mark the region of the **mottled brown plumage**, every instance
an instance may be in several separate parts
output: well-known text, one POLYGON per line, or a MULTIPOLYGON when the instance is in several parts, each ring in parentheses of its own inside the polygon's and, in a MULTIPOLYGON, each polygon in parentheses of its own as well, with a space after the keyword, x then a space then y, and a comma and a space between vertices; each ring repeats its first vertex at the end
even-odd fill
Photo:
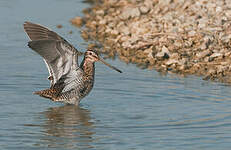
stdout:
POLYGON ((86 96, 90 92, 93 87, 94 83, 95 65, 93 64, 97 61, 100 61, 111 68, 121 73, 121 71, 114 67, 108 64, 103 60, 101 59, 96 51, 90 49, 85 52, 83 61, 79 67, 78 60, 78 56, 79 52, 70 44, 63 38, 56 33, 40 25, 28 22, 24 22, 24 29, 27 34, 31 40, 28 42, 28 46, 37 53, 42 56, 47 66, 49 72, 50 88, 40 91, 35 92, 33 93, 43 97, 48 98, 52 100, 66 103, 78 105, 81 99, 86 96))

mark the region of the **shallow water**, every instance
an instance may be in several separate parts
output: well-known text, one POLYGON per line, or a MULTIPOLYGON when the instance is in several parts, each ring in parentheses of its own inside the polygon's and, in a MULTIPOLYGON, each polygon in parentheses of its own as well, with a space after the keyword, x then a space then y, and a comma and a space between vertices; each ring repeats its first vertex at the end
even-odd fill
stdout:
POLYGON ((27 47, 27 43, 28 39, 23 30, 22 25, 25 20, 30 21, 48 26, 63 36, 75 46, 82 51, 86 47, 86 43, 82 40, 78 29, 70 25, 69 19, 78 15, 82 15, 80 11, 88 5, 79 1, 73 0, 66 1, 62 0, 43 0, 39 1, 31 0, 2 0, 0 3, 0 56, 0 150, 37 149, 68 149, 121 150, 180 149, 206 149, 210 150, 225 149, 230 149, 231 145, 231 87, 223 84, 204 81, 197 77, 190 77, 184 78, 173 75, 162 76, 155 71, 141 70, 132 65, 127 65, 117 60, 106 60, 125 72, 121 74, 107 68, 103 65, 99 63, 96 64, 96 82, 93 91, 81 103, 80 107, 70 106, 52 102, 32 94, 33 90, 34 91, 46 88, 50 85, 46 79, 48 74, 45 66, 41 58, 27 47), (59 29, 55 28, 57 24, 62 24, 63 28, 59 29), (75 33, 67 34, 71 29, 75 33))

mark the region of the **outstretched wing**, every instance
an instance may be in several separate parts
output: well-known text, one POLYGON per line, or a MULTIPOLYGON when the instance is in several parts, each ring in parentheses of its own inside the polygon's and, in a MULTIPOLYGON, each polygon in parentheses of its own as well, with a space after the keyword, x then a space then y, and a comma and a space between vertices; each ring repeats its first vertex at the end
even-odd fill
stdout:
POLYGON ((70 44, 64 39, 56 33, 40 25, 29 22, 25 22, 24 25, 24 29, 28 36, 32 40, 28 42, 28 46, 33 50, 43 57, 47 66, 50 76, 54 77, 52 82, 51 80, 51 84, 54 85, 62 76, 72 72, 73 70, 77 70, 79 68, 78 61, 78 56, 79 52, 70 44))

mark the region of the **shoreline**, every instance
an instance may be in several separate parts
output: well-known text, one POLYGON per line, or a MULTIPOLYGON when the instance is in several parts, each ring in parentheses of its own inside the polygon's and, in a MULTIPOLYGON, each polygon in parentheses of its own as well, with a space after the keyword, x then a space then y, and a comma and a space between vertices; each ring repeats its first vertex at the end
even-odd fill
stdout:
POLYGON ((181 0, 177 0, 173 2, 169 0, 164 1, 152 0, 130 1, 114 0, 102 0, 93 2, 90 8, 85 9, 83 18, 77 17, 71 20, 72 24, 82 28, 82 37, 86 40, 90 40, 99 42, 103 48, 99 48, 101 52, 112 58, 116 56, 121 60, 127 63, 132 63, 143 69, 153 69, 165 73, 170 72, 183 75, 198 75, 203 77, 203 79, 217 81, 227 83, 231 83, 231 4, 225 1, 207 0, 191 0, 187 1, 181 0))

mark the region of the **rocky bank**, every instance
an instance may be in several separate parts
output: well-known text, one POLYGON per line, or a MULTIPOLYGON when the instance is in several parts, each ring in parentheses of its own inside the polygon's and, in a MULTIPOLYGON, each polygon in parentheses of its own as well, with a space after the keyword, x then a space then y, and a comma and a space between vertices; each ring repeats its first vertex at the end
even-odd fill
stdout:
POLYGON ((133 63, 142 68, 155 69, 161 72, 171 72, 186 75, 190 74, 203 76, 204 79, 222 82, 231 83, 231 0, 125 0, 95 0, 91 6, 84 11, 84 18, 76 17, 70 21, 75 25, 82 26, 82 37, 87 40, 98 41, 102 46, 100 51, 113 58, 116 56, 123 61, 127 63, 133 63))

